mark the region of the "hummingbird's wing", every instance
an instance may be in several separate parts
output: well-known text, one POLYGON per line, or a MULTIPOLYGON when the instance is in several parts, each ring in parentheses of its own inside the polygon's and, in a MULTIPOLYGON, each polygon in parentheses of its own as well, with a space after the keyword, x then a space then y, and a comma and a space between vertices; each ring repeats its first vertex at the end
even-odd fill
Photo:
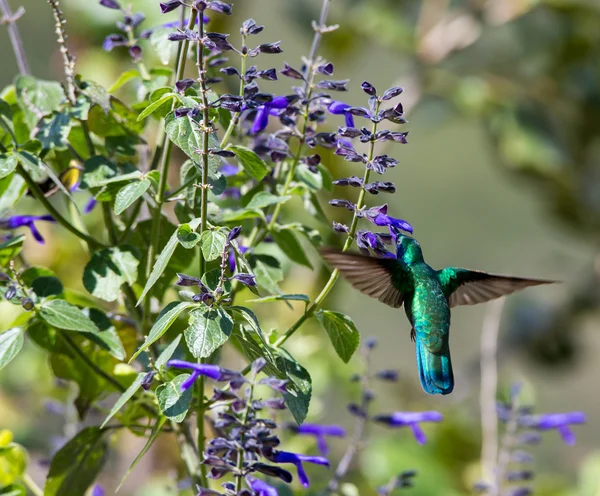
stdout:
POLYGON ((394 308, 399 308, 403 301, 403 291, 410 290, 407 286, 408 280, 400 263, 394 259, 383 259, 351 253, 347 253, 331 248, 325 248, 321 250, 322 256, 335 268, 358 290, 394 308))
POLYGON ((535 286, 554 283, 558 281, 524 278, 494 274, 468 269, 451 267, 436 271, 443 288, 444 293, 448 298, 450 307, 461 305, 472 305, 481 303, 507 295, 530 286, 535 286))

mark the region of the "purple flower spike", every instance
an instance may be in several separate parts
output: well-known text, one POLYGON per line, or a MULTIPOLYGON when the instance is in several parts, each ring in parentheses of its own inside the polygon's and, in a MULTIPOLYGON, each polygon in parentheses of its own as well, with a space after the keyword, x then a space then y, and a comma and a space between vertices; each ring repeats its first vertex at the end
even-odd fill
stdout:
POLYGON ((374 417, 375 421, 385 424, 391 427, 401 427, 410 426, 413 432, 413 434, 418 443, 422 445, 426 443, 426 437, 419 424, 422 422, 439 422, 443 420, 443 416, 441 413, 434 411, 427 411, 425 412, 396 412, 386 415, 379 415, 374 417))
POLYGON ((269 485, 263 481, 249 475, 246 477, 246 481, 251 490, 253 491, 256 496, 278 496, 278 492, 276 488, 269 485))
POLYGON ((57 222, 51 215, 34 216, 36 215, 16 215, 4 219, 0 219, 0 228, 5 229, 16 229, 22 227, 28 227, 35 240, 40 244, 44 244, 45 242, 41 234, 35 225, 35 221, 40 221, 57 222))
POLYGON ((548 414, 533 416, 526 416, 520 421, 523 425, 541 430, 557 429, 563 440, 569 446, 574 445, 576 440, 575 435, 568 426, 576 424, 582 424, 586 422, 587 418, 585 413, 576 411, 575 412, 548 414))
POLYGON ((300 483, 305 487, 309 487, 309 480, 303 466, 303 462, 311 463, 329 467, 329 462, 326 458, 318 456, 310 456, 288 452, 282 451, 276 451, 273 456, 272 460, 277 463, 291 463, 296 466, 300 483))
POLYGON ((297 434, 302 435, 311 435, 315 437, 317 441, 317 446, 321 454, 326 455, 330 452, 329 451, 326 439, 327 436, 338 437, 346 437, 346 431, 342 427, 335 425, 323 425, 306 423, 299 426, 291 424, 288 427, 297 434))
POLYGON ((234 376, 239 375, 239 373, 222 368, 215 365, 194 363, 181 360, 171 360, 166 363, 170 367, 183 368, 192 370, 191 376, 181 384, 181 390, 184 391, 193 385, 197 378, 202 375, 210 378, 216 381, 230 381, 234 376))

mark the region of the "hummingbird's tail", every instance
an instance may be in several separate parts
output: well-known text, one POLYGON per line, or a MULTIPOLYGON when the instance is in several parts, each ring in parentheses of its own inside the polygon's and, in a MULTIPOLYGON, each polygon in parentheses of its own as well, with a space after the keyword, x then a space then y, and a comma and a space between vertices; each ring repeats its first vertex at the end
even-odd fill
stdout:
POLYGON ((447 336, 440 350, 433 353, 429 344, 429 339, 421 332, 417 331, 415 344, 417 361, 421 383, 424 391, 430 394, 441 394, 445 395, 452 392, 454 385, 454 380, 447 336))

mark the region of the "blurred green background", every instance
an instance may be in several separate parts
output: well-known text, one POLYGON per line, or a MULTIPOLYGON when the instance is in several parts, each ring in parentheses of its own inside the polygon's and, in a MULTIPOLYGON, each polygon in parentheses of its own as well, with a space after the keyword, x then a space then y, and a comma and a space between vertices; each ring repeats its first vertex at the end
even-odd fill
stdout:
MULTIPOLYGON (((381 90, 396 84, 406 88, 402 100, 409 120, 409 144, 385 150, 401 162, 385 176, 399 187, 397 195, 370 197, 372 205, 389 198, 391 214, 411 221, 428 262, 435 267, 454 265, 496 272, 562 280, 564 284, 531 290, 509 298, 503 316, 499 351, 501 388, 517 380, 526 383, 525 394, 539 412, 582 410, 588 414, 588 424, 576 428, 578 443, 565 448, 555 431, 545 435, 543 447, 535 448, 538 494, 600 495, 600 401, 597 388, 600 376, 599 288, 600 262, 600 5, 597 0, 334 0, 329 22, 341 24, 339 30, 325 36, 320 54, 335 63, 337 79, 351 78, 345 101, 359 106, 367 103, 359 85, 365 79, 381 90)), ((328 305, 352 316, 363 336, 377 337, 376 364, 401 370, 401 383, 377 386, 379 411, 438 409, 447 415, 444 424, 426 428, 431 443, 419 448, 408 432, 375 429, 349 478, 366 496, 400 470, 417 469, 416 488, 409 492, 418 496, 469 494, 469 487, 479 476, 479 341, 486 305, 453 310, 451 346, 457 384, 454 394, 446 397, 427 397, 418 385, 413 346, 404 312, 385 307, 340 282, 328 305)), ((9 428, 33 455, 31 474, 41 483, 46 469, 43 463, 62 438, 77 429, 74 412, 54 416, 44 407, 45 399, 65 400, 74 394, 69 386, 53 384, 44 353, 30 343, 0 377, 0 427, 9 428)), ((313 0, 240 0, 234 4, 234 16, 214 21, 210 29, 230 33, 236 42, 239 23, 250 16, 267 27, 259 42, 283 40, 284 56, 258 58, 261 68, 282 67, 284 60, 298 67, 312 39, 311 20, 318 17, 320 2, 313 0)), ((311 372, 316 391, 311 410, 312 419, 353 425, 344 407, 357 391, 346 379, 358 369, 358 361, 342 365, 320 329, 309 323, 289 344, 290 350, 311 372)), ((70 46, 77 57, 77 72, 108 87, 129 64, 125 52, 102 52, 101 43, 120 16, 90 0, 63 0, 70 46)), ((50 10, 43 0, 22 0, 26 13, 19 23, 34 76, 60 80, 62 71, 50 10)), ((142 496, 178 494, 168 483, 177 456, 171 440, 164 438, 138 466, 121 493, 142 496)), ((79 274, 87 259, 65 231, 55 228, 44 247, 30 243, 24 256, 32 263, 51 265, 66 283, 80 288, 79 274)), ((122 435, 114 446, 102 481, 111 492, 143 445, 143 439, 122 435)), ((316 295, 326 274, 293 267, 282 286, 290 292, 316 295)), ((264 328, 285 329, 300 313, 279 305, 257 309, 264 328)), ((4 27, 0 30, 1 86, 10 84, 17 70, 4 27)), ((146 14, 145 28, 165 22, 156 0, 136 0, 131 5, 146 14)), ((357 173, 353 167, 328 154, 325 162, 335 176, 357 173)), ((1 306, 3 329, 10 326, 12 306, 1 306)), ((326 480, 327 474, 318 469, 310 471, 316 488, 326 480)), ((289 79, 268 86, 272 92, 289 92, 289 79)), ((118 95, 127 102, 135 100, 135 88, 128 87, 118 95)), ((158 65, 149 46, 144 46, 148 65, 158 65)), ((345 445, 336 441, 332 459, 338 459, 345 445)), ((318 226, 330 243, 336 242, 326 226, 318 226)), ((306 448, 296 440, 286 439, 289 448, 306 448)), ((337 210, 330 215, 340 222, 344 214, 337 210)), ((333 116, 331 126, 343 125, 333 116)))

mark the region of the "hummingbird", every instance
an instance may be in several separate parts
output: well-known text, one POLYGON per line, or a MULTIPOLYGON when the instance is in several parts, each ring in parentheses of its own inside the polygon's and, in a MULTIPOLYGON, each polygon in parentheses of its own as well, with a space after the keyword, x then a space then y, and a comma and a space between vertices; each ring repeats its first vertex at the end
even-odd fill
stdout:
POLYGON ((453 391, 454 383, 449 344, 449 333, 452 307, 460 305, 472 305, 489 301, 528 287, 553 283, 557 281, 525 278, 487 273, 482 271, 453 267, 435 270, 425 262, 420 245, 416 239, 394 229, 396 241, 396 258, 379 258, 327 248, 322 250, 322 256, 335 268, 358 290, 394 308, 400 308, 403 304, 411 327, 411 339, 415 344, 417 364, 422 387, 426 393, 447 395, 453 391))

